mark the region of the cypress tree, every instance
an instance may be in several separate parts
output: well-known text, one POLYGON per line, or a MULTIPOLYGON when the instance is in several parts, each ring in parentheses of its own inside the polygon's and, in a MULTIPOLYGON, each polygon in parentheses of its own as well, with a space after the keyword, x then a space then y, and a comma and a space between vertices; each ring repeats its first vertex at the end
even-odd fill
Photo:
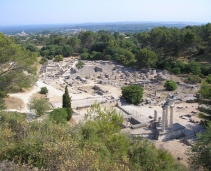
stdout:
POLYGON ((66 108, 68 115, 67 120, 70 120, 72 116, 71 100, 71 99, 69 95, 67 85, 65 88, 65 93, 63 95, 63 102, 62 107, 65 108, 66 108))

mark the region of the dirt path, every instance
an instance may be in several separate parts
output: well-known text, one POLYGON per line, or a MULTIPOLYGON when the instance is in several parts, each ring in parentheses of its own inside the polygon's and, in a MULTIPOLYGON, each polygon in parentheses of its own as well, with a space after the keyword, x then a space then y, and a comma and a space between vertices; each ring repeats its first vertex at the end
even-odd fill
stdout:
POLYGON ((22 112, 29 112, 29 109, 27 108, 27 104, 29 101, 30 97, 37 93, 38 92, 39 92, 41 87, 47 87, 48 91, 49 90, 48 96, 51 100, 51 96, 52 97, 58 96, 61 97, 63 93, 62 91, 58 90, 55 88, 40 81, 37 81, 36 85, 34 86, 33 87, 30 91, 22 93, 9 94, 10 97, 13 97, 18 98, 22 100, 24 104, 25 105, 21 106, 20 110, 16 110, 22 112))

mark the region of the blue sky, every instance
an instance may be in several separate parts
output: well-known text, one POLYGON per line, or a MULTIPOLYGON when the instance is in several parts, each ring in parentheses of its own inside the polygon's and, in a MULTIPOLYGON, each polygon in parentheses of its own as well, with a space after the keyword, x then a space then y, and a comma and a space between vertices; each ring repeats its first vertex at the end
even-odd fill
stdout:
POLYGON ((211 0, 0 0, 0 26, 15 25, 46 24, 80 23, 93 22, 108 22, 131 21, 171 21, 194 22, 205 22, 203 23, 211 22, 211 0))

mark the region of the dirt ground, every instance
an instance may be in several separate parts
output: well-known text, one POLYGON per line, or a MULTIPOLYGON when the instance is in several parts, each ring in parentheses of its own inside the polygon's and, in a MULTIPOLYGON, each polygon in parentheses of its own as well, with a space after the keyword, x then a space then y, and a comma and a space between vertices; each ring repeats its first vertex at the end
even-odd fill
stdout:
POLYGON ((10 97, 4 98, 5 103, 7 107, 7 109, 13 109, 20 110, 24 105, 24 103, 22 99, 16 97, 12 97, 8 96, 10 97))
POLYGON ((172 154, 176 159, 180 158, 179 162, 183 164, 187 167, 189 167, 188 158, 187 153, 186 155, 187 150, 191 147, 184 144, 185 143, 180 143, 180 141, 178 140, 170 140, 172 141, 162 142, 155 142, 155 146, 158 148, 160 148, 166 150, 172 154))

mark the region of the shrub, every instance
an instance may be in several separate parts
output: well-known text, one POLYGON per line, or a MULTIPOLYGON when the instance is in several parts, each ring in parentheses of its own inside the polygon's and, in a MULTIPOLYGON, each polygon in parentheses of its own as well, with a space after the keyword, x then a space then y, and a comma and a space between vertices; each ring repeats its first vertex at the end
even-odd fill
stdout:
POLYGON ((7 97, 7 93, 5 91, 1 91, 0 89, 0 98, 2 98, 7 97))
POLYGON ((27 105, 29 109, 30 110, 35 112, 35 114, 39 116, 44 115, 45 112, 49 110, 50 110, 50 106, 48 101, 44 98, 37 99, 33 98, 31 98, 28 103, 27 105))
POLYGON ((167 89, 165 90, 172 91, 177 89, 177 84, 172 80, 167 80, 165 83, 164 87, 167 89))
POLYGON ((80 59, 76 65, 77 69, 79 69, 83 68, 84 65, 84 61, 83 63, 80 59))
POLYGON ((63 56, 61 55, 57 55, 54 57, 54 61, 59 62, 59 61, 63 61, 63 56))
POLYGON ((89 53, 87 52, 85 52, 81 54, 81 59, 84 59, 85 60, 89 58, 89 53))
POLYGON ((181 70, 180 72, 180 68, 176 67, 172 69, 172 72, 177 75, 178 74, 180 74, 181 70))
POLYGON ((62 123, 62 124, 66 123, 68 115, 67 112, 68 111, 64 108, 57 108, 59 109, 54 109, 50 115, 50 119, 51 119, 57 123, 62 123))
POLYGON ((206 80, 207 83, 211 84, 211 76, 210 73, 206 80))
POLYGON ((48 59, 44 57, 38 62, 41 64, 43 64, 48 61, 48 59))
POLYGON ((0 96, 0 110, 2 110, 6 109, 6 106, 4 101, 0 96))
POLYGON ((48 93, 48 89, 45 87, 41 87, 40 94, 47 94, 48 93))
POLYGON ((200 63, 192 61, 187 65, 187 68, 186 68, 188 72, 194 74, 192 75, 197 75, 201 73, 201 68, 200 63))
POLYGON ((143 92, 143 88, 137 85, 128 85, 130 86, 125 86, 121 88, 122 92, 122 97, 129 103, 137 105, 138 104, 142 101, 143 92))
POLYGON ((185 82, 188 83, 192 84, 201 83, 201 78, 199 76, 195 75, 189 75, 187 79, 185 79, 185 82))

